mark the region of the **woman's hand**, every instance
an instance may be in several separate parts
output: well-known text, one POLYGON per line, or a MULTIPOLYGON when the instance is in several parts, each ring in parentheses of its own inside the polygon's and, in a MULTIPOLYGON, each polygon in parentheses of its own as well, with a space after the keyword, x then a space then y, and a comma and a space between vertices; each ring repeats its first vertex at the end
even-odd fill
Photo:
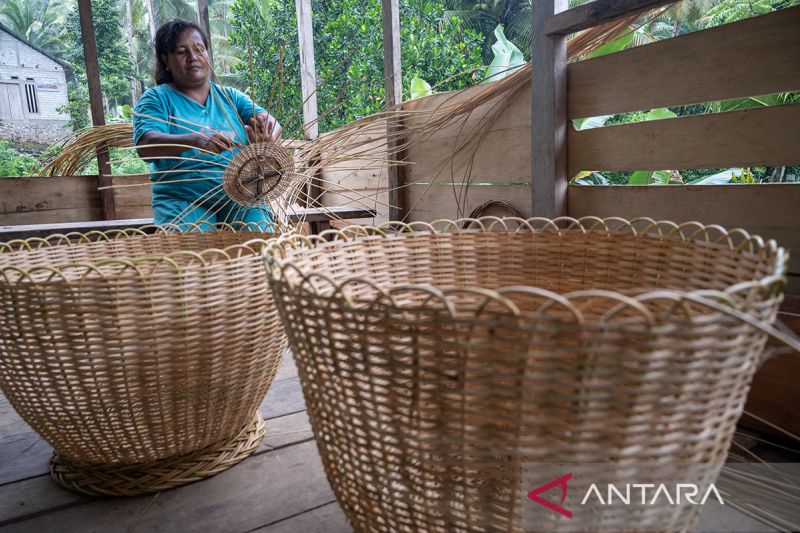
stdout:
POLYGON ((267 113, 259 113, 250 119, 245 128, 250 143, 265 142, 277 142, 281 137, 282 127, 275 118, 267 113))
POLYGON ((204 129, 193 134, 193 140, 192 144, 204 151, 211 152, 215 154, 219 154, 223 152, 241 146, 234 141, 232 132, 228 135, 223 132, 204 129))

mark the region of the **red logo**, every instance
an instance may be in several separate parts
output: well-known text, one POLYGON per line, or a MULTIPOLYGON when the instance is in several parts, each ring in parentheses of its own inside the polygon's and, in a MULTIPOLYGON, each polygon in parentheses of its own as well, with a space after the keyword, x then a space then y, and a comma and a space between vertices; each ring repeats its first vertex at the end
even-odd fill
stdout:
POLYGON ((567 482, 572 479, 572 473, 568 473, 568 474, 553 480, 535 489, 528 493, 528 497, 533 501, 569 518, 572 518, 573 514, 568 510, 560 506, 564 503, 567 496, 567 491, 568 489, 567 482), (548 490, 560 485, 562 492, 562 496, 558 505, 544 499, 538 495, 548 490))

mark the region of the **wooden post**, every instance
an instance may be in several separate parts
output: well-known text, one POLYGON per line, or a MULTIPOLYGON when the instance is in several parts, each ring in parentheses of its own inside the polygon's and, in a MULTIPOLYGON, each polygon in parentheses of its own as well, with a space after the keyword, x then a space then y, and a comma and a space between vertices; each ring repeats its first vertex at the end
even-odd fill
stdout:
POLYGON ((540 0, 533 11, 532 36, 532 173, 531 177, 533 216, 552 218, 567 215, 567 188, 568 184, 567 163, 567 66, 566 35, 559 34, 547 35, 545 29, 548 20, 555 14, 567 8, 567 0, 540 0))
POLYGON ((202 28, 208 40, 208 45, 207 50, 210 63, 213 67, 214 63, 213 58, 212 43, 211 30, 208 9, 208 0, 197 0, 198 19, 200 27, 202 28))
MULTIPOLYGON (((398 0, 382 0, 384 63, 384 82, 387 108, 402 103, 402 80, 399 11, 398 0)), ((405 197, 405 166, 390 165, 388 169, 389 208, 389 219, 393 221, 402 221, 406 214, 405 197)), ((403 160, 405 156, 400 149, 402 142, 401 134, 403 129, 402 120, 390 120, 387 124, 389 139, 387 146, 389 159, 403 160)))
POLYGON ((636 11, 650 9, 669 4, 676 3, 677 0, 595 0, 589 3, 564 11, 558 12, 545 23, 544 30, 547 35, 565 35, 573 33, 619 19, 636 11))
POLYGON ((311 0, 296 0, 297 17, 301 72, 301 85, 303 104, 304 138, 311 140, 316 139, 318 135, 318 114, 316 88, 316 81, 311 4, 311 0))
MULTIPOLYGON (((104 125, 104 113, 101 90, 95 38, 92 22, 93 20, 90 0, 78 0, 78 5, 89 94, 92 122, 94 126, 104 125)), ((110 176, 111 172, 108 149, 100 147, 97 151, 98 169, 98 187, 111 187, 112 183, 110 176)), ((113 190, 109 188, 99 190, 102 214, 104 220, 112 220, 116 218, 113 190)))
MULTIPOLYGON (((301 70, 301 88, 303 103, 304 138, 308 140, 317 139, 319 135, 315 60, 314 50, 311 0, 296 0, 296 8, 301 70)), ((306 205, 313 208, 320 207, 322 200, 323 192, 318 175, 321 170, 308 182, 306 205)), ((329 227, 328 223, 324 221, 311 221, 309 224, 311 233, 317 233, 329 227)), ((317 166, 318 160, 312 159, 311 166, 317 166)))

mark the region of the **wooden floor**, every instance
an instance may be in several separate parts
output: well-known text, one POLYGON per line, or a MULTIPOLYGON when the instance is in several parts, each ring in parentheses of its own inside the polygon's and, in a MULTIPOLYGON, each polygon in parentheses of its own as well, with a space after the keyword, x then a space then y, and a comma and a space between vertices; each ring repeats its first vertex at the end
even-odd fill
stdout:
MULTIPOLYGON (((200 531, 204 532, 335 533, 352 531, 335 499, 323 472, 307 417, 295 366, 287 356, 261 408, 267 423, 267 435, 256 454, 235 467, 215 477, 153 496, 130 498, 87 498, 58 488, 50 479, 47 468, 51 448, 34 433, 15 413, 5 398, 0 393, 0 532, 56 532, 200 531)), ((697 531, 771 531, 727 506, 706 506, 697 531)))

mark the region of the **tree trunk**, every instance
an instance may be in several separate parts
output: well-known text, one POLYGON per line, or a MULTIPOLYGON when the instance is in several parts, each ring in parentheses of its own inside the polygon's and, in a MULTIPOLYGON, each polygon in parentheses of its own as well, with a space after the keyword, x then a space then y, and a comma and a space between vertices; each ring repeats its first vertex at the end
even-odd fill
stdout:
POLYGON ((154 12, 153 7, 152 0, 144 0, 145 5, 148 16, 149 27, 151 36, 151 43, 154 47, 155 42, 156 32, 156 24, 154 12))
MULTIPOLYGON (((128 46, 128 51, 132 64, 134 61, 135 54, 134 51, 135 49, 133 33, 133 19, 132 21, 133 11, 132 0, 125 0, 125 33, 128 46)), ((131 104, 133 108, 135 106, 139 96, 138 86, 138 80, 132 78, 131 83, 131 104)))
POLYGON ((771 174, 770 179, 770 183, 780 183, 784 182, 786 173, 786 166, 781 166, 779 167, 775 167, 771 174))

